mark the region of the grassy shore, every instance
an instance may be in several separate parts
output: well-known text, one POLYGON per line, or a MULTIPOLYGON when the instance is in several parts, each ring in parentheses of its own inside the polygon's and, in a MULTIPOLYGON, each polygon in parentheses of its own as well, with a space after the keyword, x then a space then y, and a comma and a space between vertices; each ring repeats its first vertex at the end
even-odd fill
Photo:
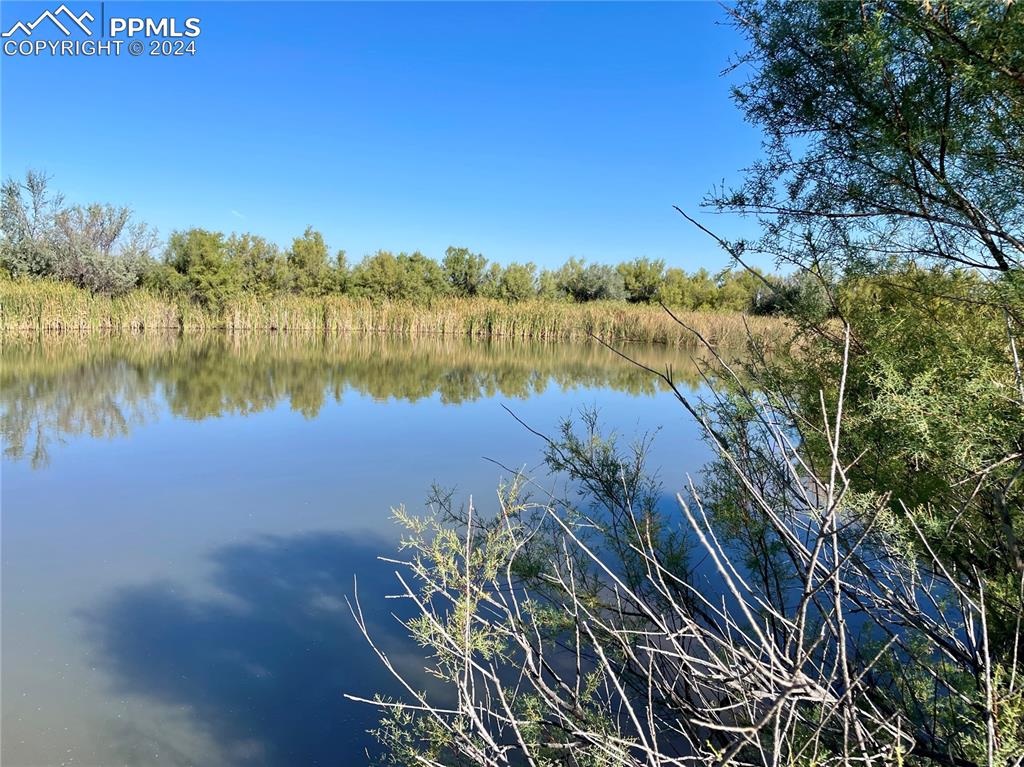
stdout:
MULTIPOLYGON (((213 312, 183 299, 166 298, 140 289, 116 298, 95 295, 63 282, 6 280, 0 283, 0 332, 184 331, 232 330, 310 331, 334 333, 382 333, 400 335, 431 335, 560 340, 586 339, 591 334, 607 340, 630 340, 681 346, 694 344, 694 335, 659 307, 610 302, 578 304, 535 301, 512 303, 482 299, 447 299, 423 305, 403 302, 378 302, 342 296, 315 298, 299 296, 244 296, 227 304, 222 311, 213 312)), ((679 312, 678 318, 716 345, 736 346, 745 342, 748 332, 770 344, 786 340, 788 326, 780 319, 729 313, 679 312)))

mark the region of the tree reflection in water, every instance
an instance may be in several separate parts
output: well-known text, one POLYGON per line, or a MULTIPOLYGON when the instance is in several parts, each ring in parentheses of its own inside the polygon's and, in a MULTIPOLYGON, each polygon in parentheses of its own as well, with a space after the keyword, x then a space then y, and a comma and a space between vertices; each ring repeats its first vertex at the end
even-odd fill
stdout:
MULTIPOLYGON (((328 400, 340 401, 346 388, 379 399, 393 398, 411 401, 438 396, 443 403, 455 404, 487 397, 527 398, 555 385, 563 389, 602 387, 635 394, 653 394, 661 386, 655 377, 596 343, 550 343, 438 337, 333 336, 278 334, 180 336, 149 333, 144 336, 46 336, 5 338, 0 359, 0 426, 7 459, 28 459, 35 468, 47 465, 50 443, 80 434, 102 439, 122 436, 158 413, 162 399, 173 415, 196 420, 228 414, 246 414, 268 409, 287 399, 292 409, 314 418, 328 400)), ((694 354, 681 349, 634 344, 625 348, 631 356, 659 370, 670 364, 678 382, 694 388, 701 380, 694 354)))

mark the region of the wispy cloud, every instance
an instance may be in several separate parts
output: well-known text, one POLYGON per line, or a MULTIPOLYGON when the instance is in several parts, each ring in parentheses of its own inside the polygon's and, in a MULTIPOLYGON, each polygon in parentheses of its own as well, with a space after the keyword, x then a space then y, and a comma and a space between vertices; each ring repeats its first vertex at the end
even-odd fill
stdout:
POLYGON ((236 210, 232 209, 230 212, 232 216, 233 216, 239 219, 246 219, 245 215, 240 212, 236 210))

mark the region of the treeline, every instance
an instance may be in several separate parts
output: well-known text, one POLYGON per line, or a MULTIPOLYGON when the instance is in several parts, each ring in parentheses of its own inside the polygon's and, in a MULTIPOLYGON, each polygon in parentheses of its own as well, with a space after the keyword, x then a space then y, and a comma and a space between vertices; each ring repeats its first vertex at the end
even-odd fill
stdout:
POLYGON ((0 266, 9 276, 55 278, 103 295, 118 296, 140 286, 173 297, 183 296, 214 310, 241 296, 341 295, 378 300, 425 302, 447 297, 484 297, 514 302, 535 299, 579 303, 600 300, 659 303, 685 310, 777 314, 795 300, 824 304, 824 294, 807 279, 785 278, 742 270, 727 270, 714 275, 703 269, 690 273, 650 258, 638 258, 612 266, 572 258, 557 269, 538 269, 534 263, 514 262, 502 266, 465 247, 449 247, 439 262, 419 252, 397 254, 381 250, 350 266, 344 251, 331 253, 321 233, 309 227, 285 249, 257 234, 231 234, 195 229, 174 232, 163 245, 152 228, 136 220, 129 208, 107 205, 65 206, 61 196, 50 191, 47 176, 30 170, 23 181, 8 179, 2 187, 2 240, 0 244, 0 266))

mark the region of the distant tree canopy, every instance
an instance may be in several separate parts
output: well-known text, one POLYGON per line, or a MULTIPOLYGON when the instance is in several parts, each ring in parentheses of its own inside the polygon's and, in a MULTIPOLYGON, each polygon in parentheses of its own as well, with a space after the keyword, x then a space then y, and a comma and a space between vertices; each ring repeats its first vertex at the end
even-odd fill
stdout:
POLYGON ((161 252, 154 230, 136 221, 130 209, 105 205, 65 206, 62 196, 52 193, 46 176, 30 171, 22 182, 10 179, 3 184, 0 268, 12 277, 45 277, 69 281, 99 294, 118 295, 140 286, 168 295, 182 296, 208 307, 218 307, 239 295, 269 296, 295 294, 316 297, 339 293, 372 299, 425 302, 450 297, 465 298, 480 297, 507 301, 542 300, 576 302, 625 300, 634 303, 662 303, 684 310, 780 313, 792 304, 792 286, 783 278, 762 279, 741 269, 712 274, 702 268, 692 273, 643 256, 614 266, 571 258, 558 268, 539 270, 533 262, 517 261, 503 266, 465 247, 448 247, 440 263, 420 252, 375 251, 350 267, 343 249, 332 254, 321 232, 309 227, 285 249, 257 234, 214 232, 198 228, 172 232, 161 252))
POLYGON ((500 271, 494 284, 492 296, 511 301, 523 300, 537 296, 536 275, 536 266, 531 263, 522 264, 513 262, 500 271))
POLYGON ((351 277, 351 291, 354 295, 378 299, 422 301, 448 293, 444 272, 437 263, 418 252, 394 254, 388 251, 379 251, 354 266, 351 277))
POLYGON ((49 276, 68 281, 95 292, 110 294, 123 292, 137 285, 156 247, 156 235, 145 225, 134 221, 130 209, 97 204, 65 207, 61 196, 50 191, 47 176, 30 170, 22 183, 10 178, 2 184, 0 207, 0 266, 12 276, 43 277, 49 276))
POLYGON ((484 276, 487 260, 483 255, 473 253, 467 248, 448 247, 442 265, 446 280, 456 295, 467 296, 473 296, 479 293, 484 283, 484 276))
POLYGON ((291 287, 289 263, 286 254, 275 244, 257 235, 245 234, 240 235, 232 234, 226 241, 227 258, 239 264, 242 276, 242 291, 258 294, 274 294, 288 291, 291 287))
MULTIPOLYGON (((320 232, 307 227, 302 236, 294 239, 291 249, 287 252, 287 262, 291 275, 293 289, 300 294, 318 296, 332 292, 338 286, 338 275, 329 260, 328 249, 320 232)), ((337 261, 341 262, 344 257, 341 254, 337 261)))
POLYGON ((628 298, 632 302, 650 302, 656 298, 659 289, 664 281, 665 271, 665 263, 661 260, 651 260, 647 258, 640 258, 620 264, 617 269, 623 281, 623 286, 628 298))
POLYGON ((206 305, 217 306, 239 294, 242 283, 241 264, 229 258, 224 236, 220 233, 197 229, 173 233, 167 245, 166 264, 185 280, 183 284, 190 295, 206 305))

